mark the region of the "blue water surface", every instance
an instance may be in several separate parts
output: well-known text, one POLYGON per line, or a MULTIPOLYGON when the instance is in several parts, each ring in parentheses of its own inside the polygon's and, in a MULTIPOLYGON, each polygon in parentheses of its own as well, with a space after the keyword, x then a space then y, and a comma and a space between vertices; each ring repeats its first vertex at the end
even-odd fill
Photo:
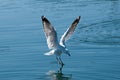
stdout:
POLYGON ((0 80, 120 80, 120 0, 0 0, 0 80), (49 51, 46 42, 45 37, 42 26, 41 17, 44 14, 51 22, 57 31, 59 39, 76 17, 81 16, 81 20, 77 27, 75 32, 71 38, 71 39, 66 42, 66 44, 71 53, 71 58, 64 54, 62 55, 62 59, 65 65, 62 69, 62 73, 57 73, 60 67, 57 63, 55 56, 46 56, 42 54, 49 51))

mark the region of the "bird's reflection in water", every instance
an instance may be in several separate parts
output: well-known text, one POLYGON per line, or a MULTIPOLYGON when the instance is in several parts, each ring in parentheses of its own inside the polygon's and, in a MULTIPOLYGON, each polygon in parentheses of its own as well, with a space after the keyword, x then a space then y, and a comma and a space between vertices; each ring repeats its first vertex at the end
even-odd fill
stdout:
POLYGON ((66 74, 62 73, 63 66, 60 66, 58 72, 52 71, 53 70, 48 71, 47 76, 47 80, 71 80, 72 78, 72 74, 66 74))

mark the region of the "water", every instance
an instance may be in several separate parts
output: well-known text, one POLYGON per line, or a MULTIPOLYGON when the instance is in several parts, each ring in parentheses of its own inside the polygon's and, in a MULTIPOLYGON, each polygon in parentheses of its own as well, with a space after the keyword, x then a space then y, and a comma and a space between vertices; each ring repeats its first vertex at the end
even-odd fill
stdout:
POLYGON ((120 0, 51 0, 0 0, 0 80, 120 80, 120 24, 120 0), (66 44, 71 53, 71 58, 63 54, 62 58, 65 65, 62 69, 62 74, 57 72, 60 68, 57 64, 55 56, 44 56, 43 54, 49 50, 46 43, 44 33, 42 29, 41 19, 39 18, 44 14, 52 23, 55 27, 58 33, 58 37, 60 37, 76 17, 80 15, 81 16, 81 20, 74 34, 71 38, 66 44))

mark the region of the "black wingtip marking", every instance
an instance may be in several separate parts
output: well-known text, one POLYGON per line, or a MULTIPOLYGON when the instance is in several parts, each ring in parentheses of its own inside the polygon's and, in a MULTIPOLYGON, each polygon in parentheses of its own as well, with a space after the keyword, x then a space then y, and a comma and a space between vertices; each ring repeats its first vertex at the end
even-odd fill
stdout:
POLYGON ((76 18, 75 22, 79 22, 79 21, 81 17, 82 16, 78 16, 78 18, 76 18))
POLYGON ((43 16, 42 14, 41 19, 44 19, 44 15, 43 16))
POLYGON ((81 16, 78 16, 74 21, 72 24, 79 23, 81 16))
POLYGON ((78 16, 78 19, 82 18, 80 17, 82 16, 78 16))
POLYGON ((45 16, 41 16, 42 21, 44 21, 48 23, 50 23, 46 17, 45 16))

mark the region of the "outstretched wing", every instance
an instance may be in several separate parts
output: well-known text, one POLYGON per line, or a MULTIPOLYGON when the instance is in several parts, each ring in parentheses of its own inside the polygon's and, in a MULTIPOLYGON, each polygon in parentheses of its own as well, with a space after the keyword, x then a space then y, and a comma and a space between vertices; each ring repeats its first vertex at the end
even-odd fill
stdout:
POLYGON ((80 15, 79 17, 74 20, 74 21, 64 34, 62 36, 60 40, 60 44, 65 46, 65 41, 67 41, 73 33, 74 32, 76 27, 79 22, 80 18, 80 15))
POLYGON ((53 49, 58 45, 57 34, 55 30, 51 24, 46 17, 42 16, 41 19, 42 17, 42 22, 44 31, 46 36, 48 47, 49 49, 53 49))

